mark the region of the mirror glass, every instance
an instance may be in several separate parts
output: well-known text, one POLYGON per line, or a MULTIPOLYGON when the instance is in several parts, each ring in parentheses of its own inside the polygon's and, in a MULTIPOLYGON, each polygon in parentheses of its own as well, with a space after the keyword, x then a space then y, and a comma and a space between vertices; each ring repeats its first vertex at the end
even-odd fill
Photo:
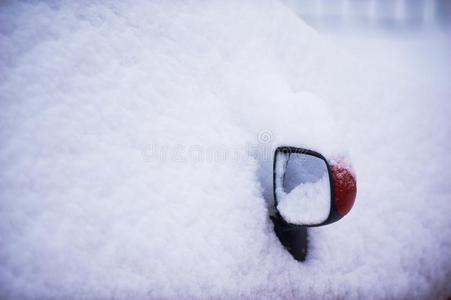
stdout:
POLYGON ((318 157, 303 153, 293 153, 280 152, 276 155, 275 174, 275 193, 277 204, 277 209, 282 217, 289 223, 300 225, 314 225, 322 223, 328 218, 331 207, 331 196, 329 174, 325 161, 318 157))

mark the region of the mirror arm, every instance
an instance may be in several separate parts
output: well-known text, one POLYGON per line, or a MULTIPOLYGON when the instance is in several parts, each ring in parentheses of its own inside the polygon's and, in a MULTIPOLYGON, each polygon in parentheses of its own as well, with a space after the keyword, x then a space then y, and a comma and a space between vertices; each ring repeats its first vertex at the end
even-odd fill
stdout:
POLYGON ((274 225, 274 230, 277 236, 282 244, 289 252, 295 259, 301 262, 305 261, 307 255, 308 243, 308 234, 307 227, 303 226, 295 225, 288 223, 278 214, 270 217, 274 225))

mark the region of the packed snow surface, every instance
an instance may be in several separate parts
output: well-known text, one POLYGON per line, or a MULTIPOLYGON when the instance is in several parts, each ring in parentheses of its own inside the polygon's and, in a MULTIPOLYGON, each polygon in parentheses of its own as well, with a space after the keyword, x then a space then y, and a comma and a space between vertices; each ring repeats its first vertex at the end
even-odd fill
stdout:
POLYGON ((1 1, 0 6, 0 299, 275 299, 336 299, 444 299, 451 294, 451 225, 450 144, 451 128, 450 37, 427 35, 421 40, 386 41, 343 44, 317 33, 302 21, 291 8, 278 1, 1 1), (329 158, 347 156, 355 168, 359 189, 355 205, 350 214, 335 224, 310 230, 310 251, 305 263, 296 262, 277 240, 269 216, 272 206, 272 158, 274 147, 284 144, 317 150, 329 158))
POLYGON ((277 208, 283 218, 290 223, 295 224, 318 224, 324 222, 328 217, 330 210, 330 185, 328 173, 326 173, 322 178, 315 182, 306 182, 300 184, 288 193, 286 193, 282 190, 277 190, 277 197, 278 201, 277 208))

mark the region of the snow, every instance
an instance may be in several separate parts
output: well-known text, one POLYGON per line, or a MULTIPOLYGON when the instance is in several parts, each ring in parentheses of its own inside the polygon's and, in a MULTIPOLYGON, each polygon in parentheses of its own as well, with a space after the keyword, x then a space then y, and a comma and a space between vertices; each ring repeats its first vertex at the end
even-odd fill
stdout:
POLYGON ((451 269, 450 170, 451 131, 450 42, 447 34, 435 33, 395 40, 367 37, 360 41, 323 35, 306 25, 288 6, 275 0, 256 1, 166 2, 127 1, 102 3, 97 1, 1 2, 0 9, 0 299, 105 299, 318 298, 381 298, 428 299, 447 298, 451 293, 451 269), (355 206, 350 214, 335 224, 310 230, 310 252, 305 264, 297 262, 280 246, 268 216, 272 206, 272 149, 281 144, 314 149, 329 158, 345 155, 353 163, 359 188, 355 206))
POLYGON ((326 173, 322 178, 315 182, 310 182, 302 183, 286 194, 283 190, 276 191, 279 202, 277 207, 281 215, 287 222, 300 225, 317 224, 324 222, 328 217, 330 210, 330 186, 328 173, 326 173))

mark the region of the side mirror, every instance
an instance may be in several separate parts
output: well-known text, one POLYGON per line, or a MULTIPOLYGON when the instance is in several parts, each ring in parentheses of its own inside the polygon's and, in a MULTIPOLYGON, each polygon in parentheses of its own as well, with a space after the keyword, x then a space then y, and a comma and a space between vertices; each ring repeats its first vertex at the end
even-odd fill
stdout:
POLYGON ((306 227, 321 226, 336 222, 349 212, 354 203, 356 195, 356 180, 350 169, 345 165, 337 162, 329 163, 324 156, 314 151, 300 148, 283 146, 276 149, 274 157, 273 174, 273 186, 276 215, 273 219, 275 226, 276 233, 283 244, 295 258, 302 261, 307 253, 307 232, 306 227))

